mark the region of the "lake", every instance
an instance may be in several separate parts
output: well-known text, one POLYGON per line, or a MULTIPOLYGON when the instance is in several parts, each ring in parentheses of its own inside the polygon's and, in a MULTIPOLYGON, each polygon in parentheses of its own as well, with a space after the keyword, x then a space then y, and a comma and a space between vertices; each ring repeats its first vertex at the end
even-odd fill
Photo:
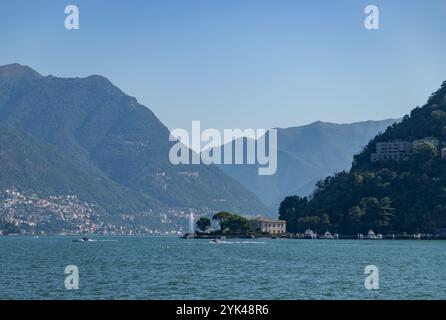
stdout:
POLYGON ((91 237, 96 241, 80 243, 73 242, 74 236, 28 237, 0 237, 0 299, 446 299, 446 241, 414 241, 384 240, 380 241, 342 240, 292 240, 288 239, 262 240, 230 240, 217 244, 204 240, 154 236, 103 236, 91 237), (375 265, 379 270, 379 290, 367 290, 363 284, 367 276, 364 272, 366 265, 375 265), (64 272, 67 265, 76 265, 79 271, 79 290, 67 290, 64 283, 67 276, 64 272))

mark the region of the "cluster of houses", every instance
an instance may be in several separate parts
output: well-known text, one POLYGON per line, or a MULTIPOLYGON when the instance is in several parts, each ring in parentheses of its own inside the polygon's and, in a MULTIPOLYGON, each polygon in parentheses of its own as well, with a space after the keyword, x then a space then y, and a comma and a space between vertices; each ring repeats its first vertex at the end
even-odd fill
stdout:
MULTIPOLYGON (((398 161, 407 159, 409 155, 413 154, 417 146, 422 143, 429 143, 438 150, 440 145, 439 139, 431 137, 425 137, 427 138, 417 139, 412 141, 402 140, 398 139, 384 142, 376 142, 376 152, 371 154, 371 162, 386 161, 398 161)), ((446 148, 441 148, 441 157, 446 160, 446 148)))
POLYGON ((44 234, 51 231, 55 228, 61 227, 62 229, 69 226, 82 233, 89 232, 98 228, 97 220, 93 208, 86 203, 81 201, 74 195, 58 196, 52 195, 47 198, 40 198, 36 195, 27 195, 13 188, 2 191, 0 202, 0 210, 2 222, 12 226, 22 234, 44 234))

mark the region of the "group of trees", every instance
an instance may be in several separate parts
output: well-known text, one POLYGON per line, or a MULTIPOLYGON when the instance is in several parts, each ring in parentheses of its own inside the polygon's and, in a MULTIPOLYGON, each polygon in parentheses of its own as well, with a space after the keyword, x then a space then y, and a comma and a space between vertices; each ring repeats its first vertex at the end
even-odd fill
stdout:
POLYGON ((418 144, 412 154, 404 161, 388 161, 371 163, 370 156, 375 150, 376 142, 398 139, 411 141, 415 139, 431 136, 440 139, 440 147, 444 147, 446 140, 446 81, 440 89, 432 95, 425 106, 415 109, 399 123, 392 125, 382 134, 373 139, 355 159, 351 170, 338 173, 317 183, 314 193, 309 197, 290 196, 283 200, 279 209, 280 218, 286 220, 289 232, 301 232, 308 228, 322 232, 327 229, 345 234, 365 233, 370 229, 383 233, 419 232, 434 233, 439 228, 446 227, 446 160, 441 158, 439 150, 428 142, 418 144))
MULTIPOLYGON (((220 228, 219 232, 222 233, 237 233, 235 234, 245 233, 250 230, 249 220, 239 215, 230 213, 225 211, 220 211, 213 215, 212 220, 216 221, 219 224, 220 228)), ((197 228, 203 232, 206 232, 211 225, 211 220, 206 217, 201 217, 196 221, 197 228)))
POLYGON ((365 233, 369 228, 382 233, 419 232, 434 232, 437 228, 446 226, 446 162, 438 157, 433 157, 426 161, 411 161, 418 156, 414 155, 410 160, 392 164, 393 168, 382 168, 378 170, 342 172, 319 182, 314 193, 310 198, 294 196, 286 198, 281 204, 279 210, 280 219, 285 219, 289 232, 301 232, 307 228, 323 231, 329 229, 347 234, 365 233), (405 169, 412 164, 411 170, 405 169))

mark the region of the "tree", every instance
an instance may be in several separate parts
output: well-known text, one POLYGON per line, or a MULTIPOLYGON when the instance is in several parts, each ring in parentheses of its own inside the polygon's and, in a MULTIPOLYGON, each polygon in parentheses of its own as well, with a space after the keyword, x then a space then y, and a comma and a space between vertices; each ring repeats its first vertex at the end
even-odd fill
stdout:
POLYGON ((298 225, 302 227, 304 229, 306 229, 311 228, 309 229, 317 230, 317 228, 320 224, 321 220, 320 217, 316 216, 307 216, 298 219, 298 225))
POLYGON ((246 232, 250 229, 249 220, 241 216, 237 215, 232 215, 227 222, 227 225, 230 231, 230 232, 237 233, 242 233, 246 232))
POLYGON ((231 218, 232 214, 228 212, 224 211, 220 211, 213 215, 212 219, 218 222, 220 226, 220 231, 223 231, 226 227, 227 229, 227 223, 230 218, 231 218))
POLYGON ((387 228, 390 224, 393 214, 394 209, 391 206, 391 200, 389 197, 385 197, 380 200, 373 197, 369 197, 361 199, 361 209, 365 214, 364 219, 366 223, 366 227, 375 229, 375 231, 379 231, 381 232, 387 228))
POLYGON ((220 230, 222 233, 224 232, 241 233, 246 232, 250 229, 249 220, 239 215, 234 214, 224 211, 220 211, 213 216, 213 220, 219 221, 220 226, 220 230))
POLYGON ((279 219, 287 221, 287 230, 294 233, 298 232, 298 222, 299 218, 305 216, 307 207, 308 201, 307 197, 291 196, 287 197, 281 202, 279 210, 279 219))
POLYGON ((209 218, 205 217, 201 217, 197 220, 196 224, 198 229, 203 230, 201 231, 206 232, 207 228, 209 228, 211 226, 211 222, 209 218))
POLYGON ((321 220, 321 224, 323 228, 327 228, 332 225, 331 224, 329 215, 328 215, 324 213, 323 215, 322 213, 321 220))
POLYGON ((420 142, 416 144, 415 149, 415 153, 414 157, 418 162, 423 163, 437 156, 437 149, 432 143, 428 142, 420 142))
MULTIPOLYGON (((433 112, 432 110, 431 116, 436 120, 440 120, 440 121, 446 117, 446 113, 444 111, 440 110, 434 110, 433 112)), ((431 106, 434 107, 436 106, 438 109, 438 105, 433 104, 435 105, 431 106)))
POLYGON ((383 197, 380 201, 380 206, 378 216, 378 218, 376 222, 376 226, 378 229, 385 230, 390 226, 392 219, 393 218, 395 209, 391 207, 392 202, 390 198, 388 197, 383 197))
POLYGON ((359 206, 354 206, 349 209, 349 210, 347 214, 343 216, 343 220, 342 222, 343 226, 343 230, 348 234, 354 234, 361 230, 362 219, 364 215, 364 213, 363 209, 359 206))

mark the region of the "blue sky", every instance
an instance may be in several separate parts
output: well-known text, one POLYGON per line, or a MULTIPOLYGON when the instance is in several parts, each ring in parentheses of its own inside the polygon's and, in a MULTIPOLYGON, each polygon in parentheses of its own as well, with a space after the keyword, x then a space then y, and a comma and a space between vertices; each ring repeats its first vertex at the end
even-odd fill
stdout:
POLYGON ((169 128, 190 128, 192 120, 202 120, 202 127, 225 128, 262 128, 295 126, 318 120, 336 122, 345 122, 400 117, 416 106, 424 103, 431 92, 435 91, 446 78, 446 44, 444 37, 446 30, 446 1, 398 0, 376 1, 344 0, 332 1, 236 0, 78 1, 44 0, 40 1, 2 0, 0 4, 0 65, 15 62, 28 65, 42 74, 69 77, 82 77, 94 74, 104 75, 124 91, 152 109, 169 128), (80 30, 68 31, 64 28, 64 7, 69 4, 78 5, 80 12, 80 30), (376 4, 380 10, 380 30, 366 30, 363 25, 365 5, 376 4))

